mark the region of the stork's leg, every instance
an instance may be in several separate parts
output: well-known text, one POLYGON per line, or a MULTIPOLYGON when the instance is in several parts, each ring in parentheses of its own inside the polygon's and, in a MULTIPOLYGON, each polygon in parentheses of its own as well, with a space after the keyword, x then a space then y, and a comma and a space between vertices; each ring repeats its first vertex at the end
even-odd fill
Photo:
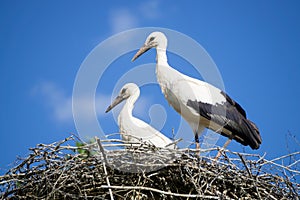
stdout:
POLYGON ((194 124, 191 125, 192 128, 193 126, 193 131, 195 135, 196 150, 200 151, 200 147, 199 134, 200 136, 203 132, 205 128, 205 126, 201 125, 200 124, 200 120, 198 126, 194 126, 194 124))
POLYGON ((229 144, 232 140, 232 138, 228 138, 228 139, 223 146, 222 149, 219 150, 217 156, 216 154, 215 160, 216 160, 220 157, 222 152, 229 144))
POLYGON ((196 150, 200 150, 199 136, 198 133, 195 133, 195 140, 196 146, 196 150))

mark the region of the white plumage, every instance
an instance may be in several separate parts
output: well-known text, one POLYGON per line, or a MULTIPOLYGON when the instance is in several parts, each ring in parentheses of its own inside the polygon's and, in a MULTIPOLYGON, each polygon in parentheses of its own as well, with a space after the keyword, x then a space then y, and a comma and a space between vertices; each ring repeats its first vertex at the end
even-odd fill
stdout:
POLYGON ((134 105, 140 94, 140 89, 136 84, 132 83, 126 83, 122 88, 119 94, 113 102, 107 109, 106 112, 110 111, 114 107, 120 103, 124 100, 127 100, 123 107, 118 117, 118 123, 121 135, 123 140, 132 142, 136 142, 141 141, 149 143, 158 147, 162 147, 175 148, 175 144, 171 144, 173 141, 168 138, 157 130, 148 124, 141 120, 133 116, 132 113, 134 105))
MULTIPOLYGON (((253 149, 257 149, 261 143, 261 138, 258 129, 254 123, 247 119, 246 114, 242 107, 228 96, 227 94, 210 84, 185 75, 174 69, 168 64, 166 52, 167 44, 167 38, 162 32, 152 32, 147 38, 145 43, 135 55, 132 60, 133 61, 151 48, 156 48, 157 53, 156 62, 157 62, 156 69, 157 80, 165 97, 169 103, 189 124, 193 130, 197 146, 199 149, 199 142, 198 135, 202 133, 205 128, 208 128, 229 138, 229 140, 234 139, 244 145, 249 145, 253 149)), ((229 143, 228 141, 225 145, 226 147, 229 143)))

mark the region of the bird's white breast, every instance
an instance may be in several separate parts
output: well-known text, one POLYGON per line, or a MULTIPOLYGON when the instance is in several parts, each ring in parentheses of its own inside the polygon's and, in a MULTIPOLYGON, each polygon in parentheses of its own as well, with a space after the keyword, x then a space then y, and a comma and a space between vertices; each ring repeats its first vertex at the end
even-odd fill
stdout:
POLYGON ((222 104, 226 101, 225 97, 221 94, 221 90, 205 82, 189 77, 166 65, 157 65, 157 76, 158 82, 164 95, 168 102, 178 113, 182 115, 189 124, 196 130, 200 128, 199 125, 203 123, 203 126, 208 126, 207 120, 201 118, 198 112, 194 109, 188 106, 187 103, 190 100, 209 104, 214 105, 218 104, 222 104))

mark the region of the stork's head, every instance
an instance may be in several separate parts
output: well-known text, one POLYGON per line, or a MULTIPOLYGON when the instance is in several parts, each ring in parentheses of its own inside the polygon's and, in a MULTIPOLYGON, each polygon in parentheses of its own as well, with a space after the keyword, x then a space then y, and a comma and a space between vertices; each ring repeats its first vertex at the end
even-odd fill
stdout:
POLYGON ((128 83, 124 85, 120 91, 118 96, 117 96, 113 102, 107 109, 105 112, 107 113, 108 112, 113 108, 124 100, 125 100, 132 96, 135 99, 132 101, 136 101, 136 100, 139 96, 140 92, 139 88, 136 84, 132 83, 128 83))
POLYGON ((152 32, 147 38, 144 44, 134 56, 132 59, 132 61, 136 60, 137 58, 147 51, 152 48, 163 49, 165 50, 167 46, 167 39, 163 32, 152 32))

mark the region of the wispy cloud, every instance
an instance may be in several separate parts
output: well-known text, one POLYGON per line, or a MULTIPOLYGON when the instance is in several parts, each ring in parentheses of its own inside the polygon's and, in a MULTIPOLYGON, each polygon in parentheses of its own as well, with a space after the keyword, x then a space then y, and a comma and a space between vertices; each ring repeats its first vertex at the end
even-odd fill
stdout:
MULTIPOLYGON (((36 85, 32 90, 32 94, 37 97, 39 97, 45 106, 49 108, 51 116, 54 120, 60 123, 72 123, 73 121, 72 100, 72 96, 67 94, 63 89, 53 82, 42 82, 36 85)), ((96 112, 97 117, 102 118, 109 116, 105 112, 106 108, 110 105, 114 98, 110 95, 102 94, 96 94, 95 101, 95 110, 90 106, 91 102, 91 99, 81 98, 76 101, 78 103, 77 108, 81 109, 77 110, 80 115, 86 118, 91 117, 91 112, 96 112)), ((151 98, 143 97, 139 98, 136 104, 134 111, 138 116, 147 116, 149 112, 145 112, 146 107, 151 104, 151 98)), ((117 116, 123 106, 120 105, 113 109, 115 120, 117 120, 117 116)))
POLYGON ((132 14, 133 12, 126 8, 122 8, 120 9, 116 9, 111 11, 109 21, 110 19, 110 22, 113 34, 116 33, 132 28, 137 27, 138 25, 138 18, 132 14))
POLYGON ((114 34, 122 31, 140 26, 142 24, 142 20, 156 20, 163 17, 164 13, 166 9, 170 10, 174 10, 172 6, 170 7, 164 7, 164 9, 162 9, 162 1, 156 0, 149 0, 147 1, 142 1, 138 4, 134 6, 130 7, 115 8, 111 10, 109 18, 109 22, 111 26, 112 32, 114 34))
POLYGON ((32 93, 36 96, 41 96, 44 103, 44 104, 52 110, 52 114, 54 119, 60 122, 68 122, 72 120, 73 119, 72 114, 72 99, 68 97, 64 91, 55 84, 52 82, 42 82, 38 84, 32 89, 32 93))
MULTIPOLYGON (((62 123, 69 122, 73 122, 72 103, 72 96, 67 94, 63 89, 53 82, 46 81, 48 82, 42 82, 36 85, 32 90, 32 94, 38 97, 42 97, 41 99, 45 106, 48 107, 51 112, 52 117, 57 121, 62 123)), ((97 94, 95 99, 96 105, 96 109, 99 109, 99 112, 96 112, 98 116, 104 115, 105 109, 110 103, 111 97, 107 95, 97 94)), ((85 117, 89 117, 91 112, 94 112, 94 110, 90 110, 91 106, 89 106, 92 101, 83 97, 75 102, 79 103, 78 108, 80 107, 79 114, 85 117)))
POLYGON ((160 17, 161 17, 162 14, 160 10, 160 5, 161 5, 160 1, 156 0, 151 0, 149 1, 144 1, 138 6, 138 10, 143 17, 147 19, 156 19, 160 17))

